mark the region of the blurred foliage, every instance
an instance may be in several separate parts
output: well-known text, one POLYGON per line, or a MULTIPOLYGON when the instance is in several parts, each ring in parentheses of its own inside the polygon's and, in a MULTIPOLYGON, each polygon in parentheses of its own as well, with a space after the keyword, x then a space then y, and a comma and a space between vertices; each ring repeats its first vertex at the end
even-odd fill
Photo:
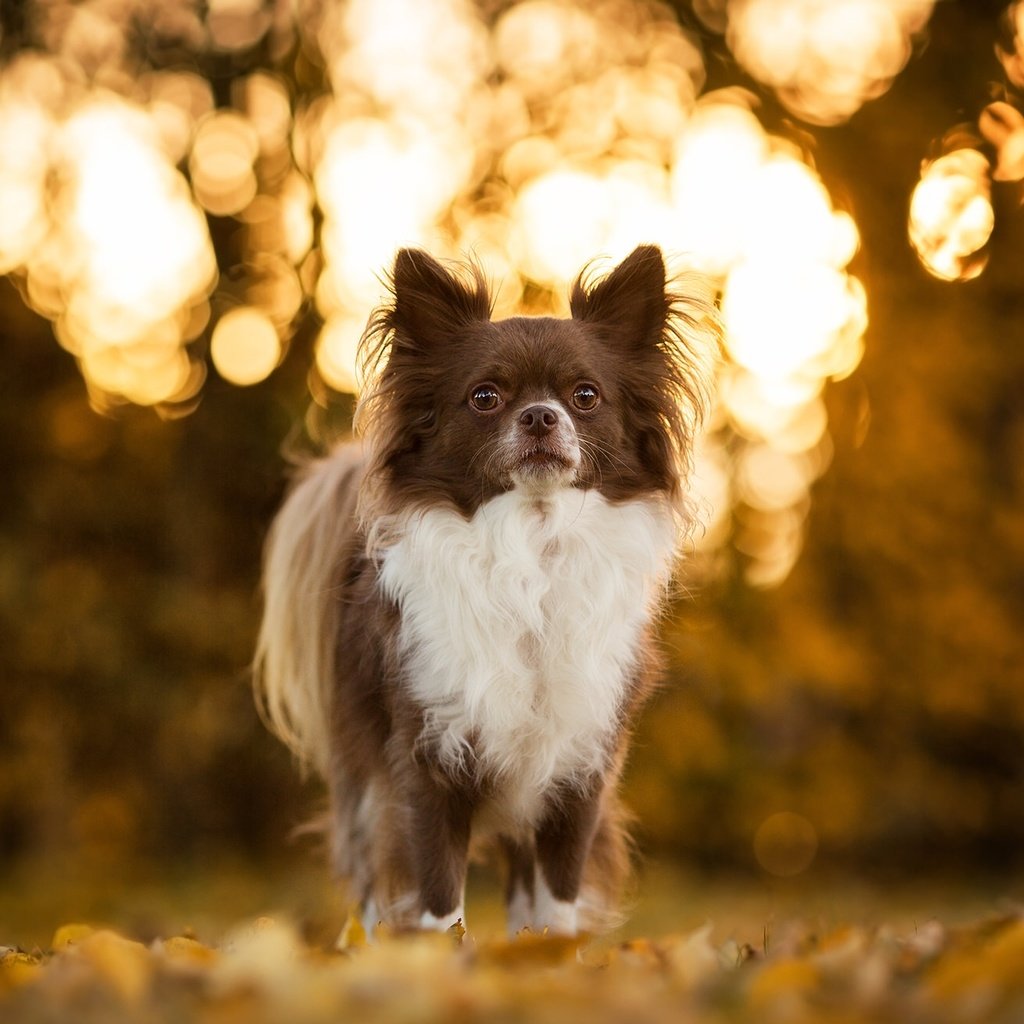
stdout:
POLYGON ((902 1022, 980 1022, 1015 1020, 1024 1009, 1024 980, 1018 967, 1024 954, 1024 919, 1006 915, 952 930, 933 920, 917 928, 843 926, 822 930, 792 921, 740 940, 716 938, 712 925, 655 940, 635 939, 610 948, 591 948, 572 939, 522 935, 511 941, 474 941, 461 935, 378 936, 371 946, 353 918, 337 953, 309 947, 289 924, 264 917, 237 929, 214 946, 191 934, 160 938, 147 945, 112 931, 73 923, 58 928, 47 951, 28 952, 0 946, 0 1011, 11 1024, 43 1020, 204 1021, 452 1021, 673 1021, 902 1022))
MULTIPOLYGON (((678 602, 664 630, 672 677, 640 727, 628 783, 644 848, 697 865, 796 874, 835 865, 902 876, 927 870, 990 871, 1019 867, 1024 843, 1024 585, 1024 290, 1020 272, 1024 230, 1015 194, 1002 193, 986 273, 960 286, 936 281, 922 272, 904 237, 907 206, 922 154, 964 103, 984 104, 992 71, 992 30, 987 5, 939 4, 929 43, 884 97, 817 137, 815 162, 856 213, 864 244, 855 266, 871 298, 866 354, 857 374, 826 392, 834 454, 830 470, 815 484, 803 555, 786 581, 775 591, 753 591, 734 568, 678 602)), ((0 455, 5 499, 0 503, 0 671, 0 876, 13 885, 26 863, 64 877, 126 877, 235 863, 269 864, 286 854, 289 834, 317 808, 318 788, 297 778, 288 757, 260 726, 250 700, 247 666, 257 625, 259 548, 285 482, 283 451, 315 420, 317 435, 345 428, 350 405, 334 397, 308 415, 312 330, 299 326, 279 370, 255 387, 240 389, 211 374, 191 416, 170 420, 131 405, 96 414, 73 361, 8 281, 0 282, 0 455)), ((224 95, 233 75, 260 62, 256 54, 203 68, 224 95)), ((712 86, 730 84, 738 73, 712 45, 707 64, 712 86)), ((212 218, 212 236, 224 266, 237 242, 226 221, 212 218)), ((137 952, 142 977, 163 977, 158 954, 137 952)), ((639 952, 637 970, 663 971, 664 955, 639 952)), ((798 959, 793 969, 814 991, 819 968, 798 959)), ((43 975, 65 972, 62 953, 43 975)), ((766 117, 783 116, 766 96, 766 117)))

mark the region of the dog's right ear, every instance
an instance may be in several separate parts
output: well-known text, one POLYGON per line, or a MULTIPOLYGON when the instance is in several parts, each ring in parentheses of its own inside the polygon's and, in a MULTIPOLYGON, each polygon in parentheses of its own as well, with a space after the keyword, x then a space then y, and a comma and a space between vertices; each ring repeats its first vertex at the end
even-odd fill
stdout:
POLYGON ((397 253, 392 274, 393 303, 388 316, 389 325, 394 331, 393 345, 421 350, 428 350, 448 340, 471 322, 491 319, 491 300, 485 279, 477 264, 469 264, 472 282, 452 273, 425 252, 419 249, 403 248, 397 253))

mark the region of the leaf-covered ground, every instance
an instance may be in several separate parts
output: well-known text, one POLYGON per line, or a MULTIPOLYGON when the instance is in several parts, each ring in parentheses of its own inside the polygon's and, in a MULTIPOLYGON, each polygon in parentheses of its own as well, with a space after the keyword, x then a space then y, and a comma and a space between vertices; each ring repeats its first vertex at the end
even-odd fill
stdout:
POLYGON ((211 1024, 356 1021, 460 1024, 473 1021, 590 1022, 790 1022, 1007 1022, 1024 1021, 1024 913, 1008 913, 950 928, 934 920, 910 928, 842 926, 824 932, 793 923, 764 929, 756 946, 718 937, 710 924, 683 934, 606 944, 524 935, 511 942, 449 935, 378 936, 371 944, 351 921, 341 950, 310 947, 286 921, 260 917, 209 945, 189 935, 168 936, 145 944, 116 931, 71 924, 60 927, 44 951, 0 947, 0 1018, 4 1024, 119 1021, 159 1024, 192 1020, 211 1024))

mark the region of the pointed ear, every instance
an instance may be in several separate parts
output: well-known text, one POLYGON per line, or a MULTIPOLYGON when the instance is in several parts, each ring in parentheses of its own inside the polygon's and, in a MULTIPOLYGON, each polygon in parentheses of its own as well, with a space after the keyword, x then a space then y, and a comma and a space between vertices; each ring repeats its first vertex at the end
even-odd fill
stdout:
POLYGON ((660 249, 652 244, 638 247, 605 278, 589 288, 582 273, 573 286, 570 296, 571 313, 574 319, 605 326, 626 344, 641 346, 655 344, 660 340, 665 327, 671 301, 666 292, 666 269, 660 249))
POLYGON ((478 266, 471 265, 473 279, 470 283, 453 274, 422 250, 403 248, 397 253, 392 274, 393 303, 388 316, 389 325, 394 329, 397 342, 419 349, 427 349, 449 338, 470 322, 490 319, 491 303, 486 283, 478 266))

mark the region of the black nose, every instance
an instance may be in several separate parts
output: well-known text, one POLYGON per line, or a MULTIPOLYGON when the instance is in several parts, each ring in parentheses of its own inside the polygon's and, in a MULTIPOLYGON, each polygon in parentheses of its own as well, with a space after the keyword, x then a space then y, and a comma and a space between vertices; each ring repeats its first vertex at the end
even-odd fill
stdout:
POLYGON ((538 404, 527 407, 519 414, 519 422, 526 432, 542 438, 552 431, 558 423, 558 415, 555 409, 547 405, 538 404))

